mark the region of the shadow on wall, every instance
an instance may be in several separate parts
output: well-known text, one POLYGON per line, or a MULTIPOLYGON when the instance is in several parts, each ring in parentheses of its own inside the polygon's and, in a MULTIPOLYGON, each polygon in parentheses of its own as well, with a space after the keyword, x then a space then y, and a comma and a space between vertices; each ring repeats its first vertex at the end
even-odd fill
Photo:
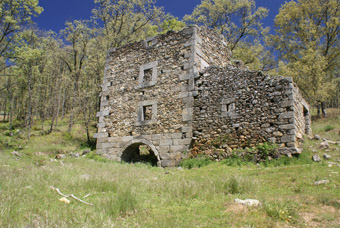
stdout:
POLYGON ((154 166, 157 166, 158 159, 157 158, 152 150, 148 145, 141 143, 134 143, 126 148, 123 152, 121 158, 122 161, 129 163, 138 163, 136 162, 152 164, 150 165, 154 166))

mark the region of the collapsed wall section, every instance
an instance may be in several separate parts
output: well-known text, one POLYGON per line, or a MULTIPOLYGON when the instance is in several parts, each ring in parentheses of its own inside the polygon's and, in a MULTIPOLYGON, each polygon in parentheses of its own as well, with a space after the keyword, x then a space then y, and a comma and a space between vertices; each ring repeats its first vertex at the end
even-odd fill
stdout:
POLYGON ((197 97, 195 97, 193 129, 197 143, 218 138, 224 137, 229 148, 238 148, 253 147, 260 143, 268 141, 279 145, 279 151, 283 154, 293 154, 299 152, 296 141, 296 117, 294 114, 295 107, 300 105, 300 100, 293 100, 299 95, 294 93, 294 86, 291 78, 279 77, 271 77, 264 75, 260 72, 246 70, 229 66, 225 68, 217 67, 211 67, 205 70, 195 82, 196 87, 199 92, 197 97))

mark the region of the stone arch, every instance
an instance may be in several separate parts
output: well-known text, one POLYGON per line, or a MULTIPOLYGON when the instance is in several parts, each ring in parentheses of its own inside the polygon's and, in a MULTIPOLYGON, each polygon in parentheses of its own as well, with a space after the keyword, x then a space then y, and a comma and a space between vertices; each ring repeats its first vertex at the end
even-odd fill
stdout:
POLYGON ((158 152, 154 145, 149 141, 142 139, 134 139, 125 144, 120 153, 121 155, 121 161, 128 162, 128 163, 143 162, 150 163, 155 166, 160 166, 160 157, 158 152), (149 155, 141 155, 139 149, 143 144, 144 145, 150 148, 149 155))

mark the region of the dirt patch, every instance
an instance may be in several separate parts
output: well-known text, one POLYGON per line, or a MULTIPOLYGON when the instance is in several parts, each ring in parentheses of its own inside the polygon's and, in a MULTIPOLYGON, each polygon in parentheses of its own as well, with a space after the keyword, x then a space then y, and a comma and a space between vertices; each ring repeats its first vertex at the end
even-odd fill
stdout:
POLYGON ((249 211, 247 206, 246 206, 239 204, 232 203, 228 204, 225 204, 226 208, 225 212, 229 213, 233 213, 237 214, 246 213, 249 211))
POLYGON ((315 214, 314 213, 310 213, 306 212, 305 213, 301 213, 300 215, 303 220, 305 223, 307 227, 320 227, 320 223, 314 220, 318 219, 317 218, 315 214))

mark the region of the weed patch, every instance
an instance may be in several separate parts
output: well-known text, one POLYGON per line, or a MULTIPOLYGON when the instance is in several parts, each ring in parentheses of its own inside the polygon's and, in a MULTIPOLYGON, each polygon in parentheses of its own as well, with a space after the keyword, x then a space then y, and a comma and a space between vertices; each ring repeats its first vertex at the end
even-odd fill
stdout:
POLYGON ((281 202, 278 201, 274 202, 265 202, 263 208, 267 215, 275 220, 279 220, 294 223, 298 220, 298 212, 297 214, 298 209, 297 205, 292 202, 281 202))
POLYGON ((183 167, 188 169, 197 168, 198 168, 209 165, 211 163, 212 163, 211 159, 205 156, 200 156, 196 158, 183 159, 180 164, 183 167))
POLYGON ((325 126, 324 131, 326 132, 330 131, 334 129, 334 126, 330 125, 326 125, 328 126, 325 126))
POLYGON ((224 186, 225 192, 227 194, 241 194, 249 192, 251 192, 251 191, 253 187, 253 183, 248 180, 237 178, 234 176, 232 176, 232 177, 228 179, 224 186))

